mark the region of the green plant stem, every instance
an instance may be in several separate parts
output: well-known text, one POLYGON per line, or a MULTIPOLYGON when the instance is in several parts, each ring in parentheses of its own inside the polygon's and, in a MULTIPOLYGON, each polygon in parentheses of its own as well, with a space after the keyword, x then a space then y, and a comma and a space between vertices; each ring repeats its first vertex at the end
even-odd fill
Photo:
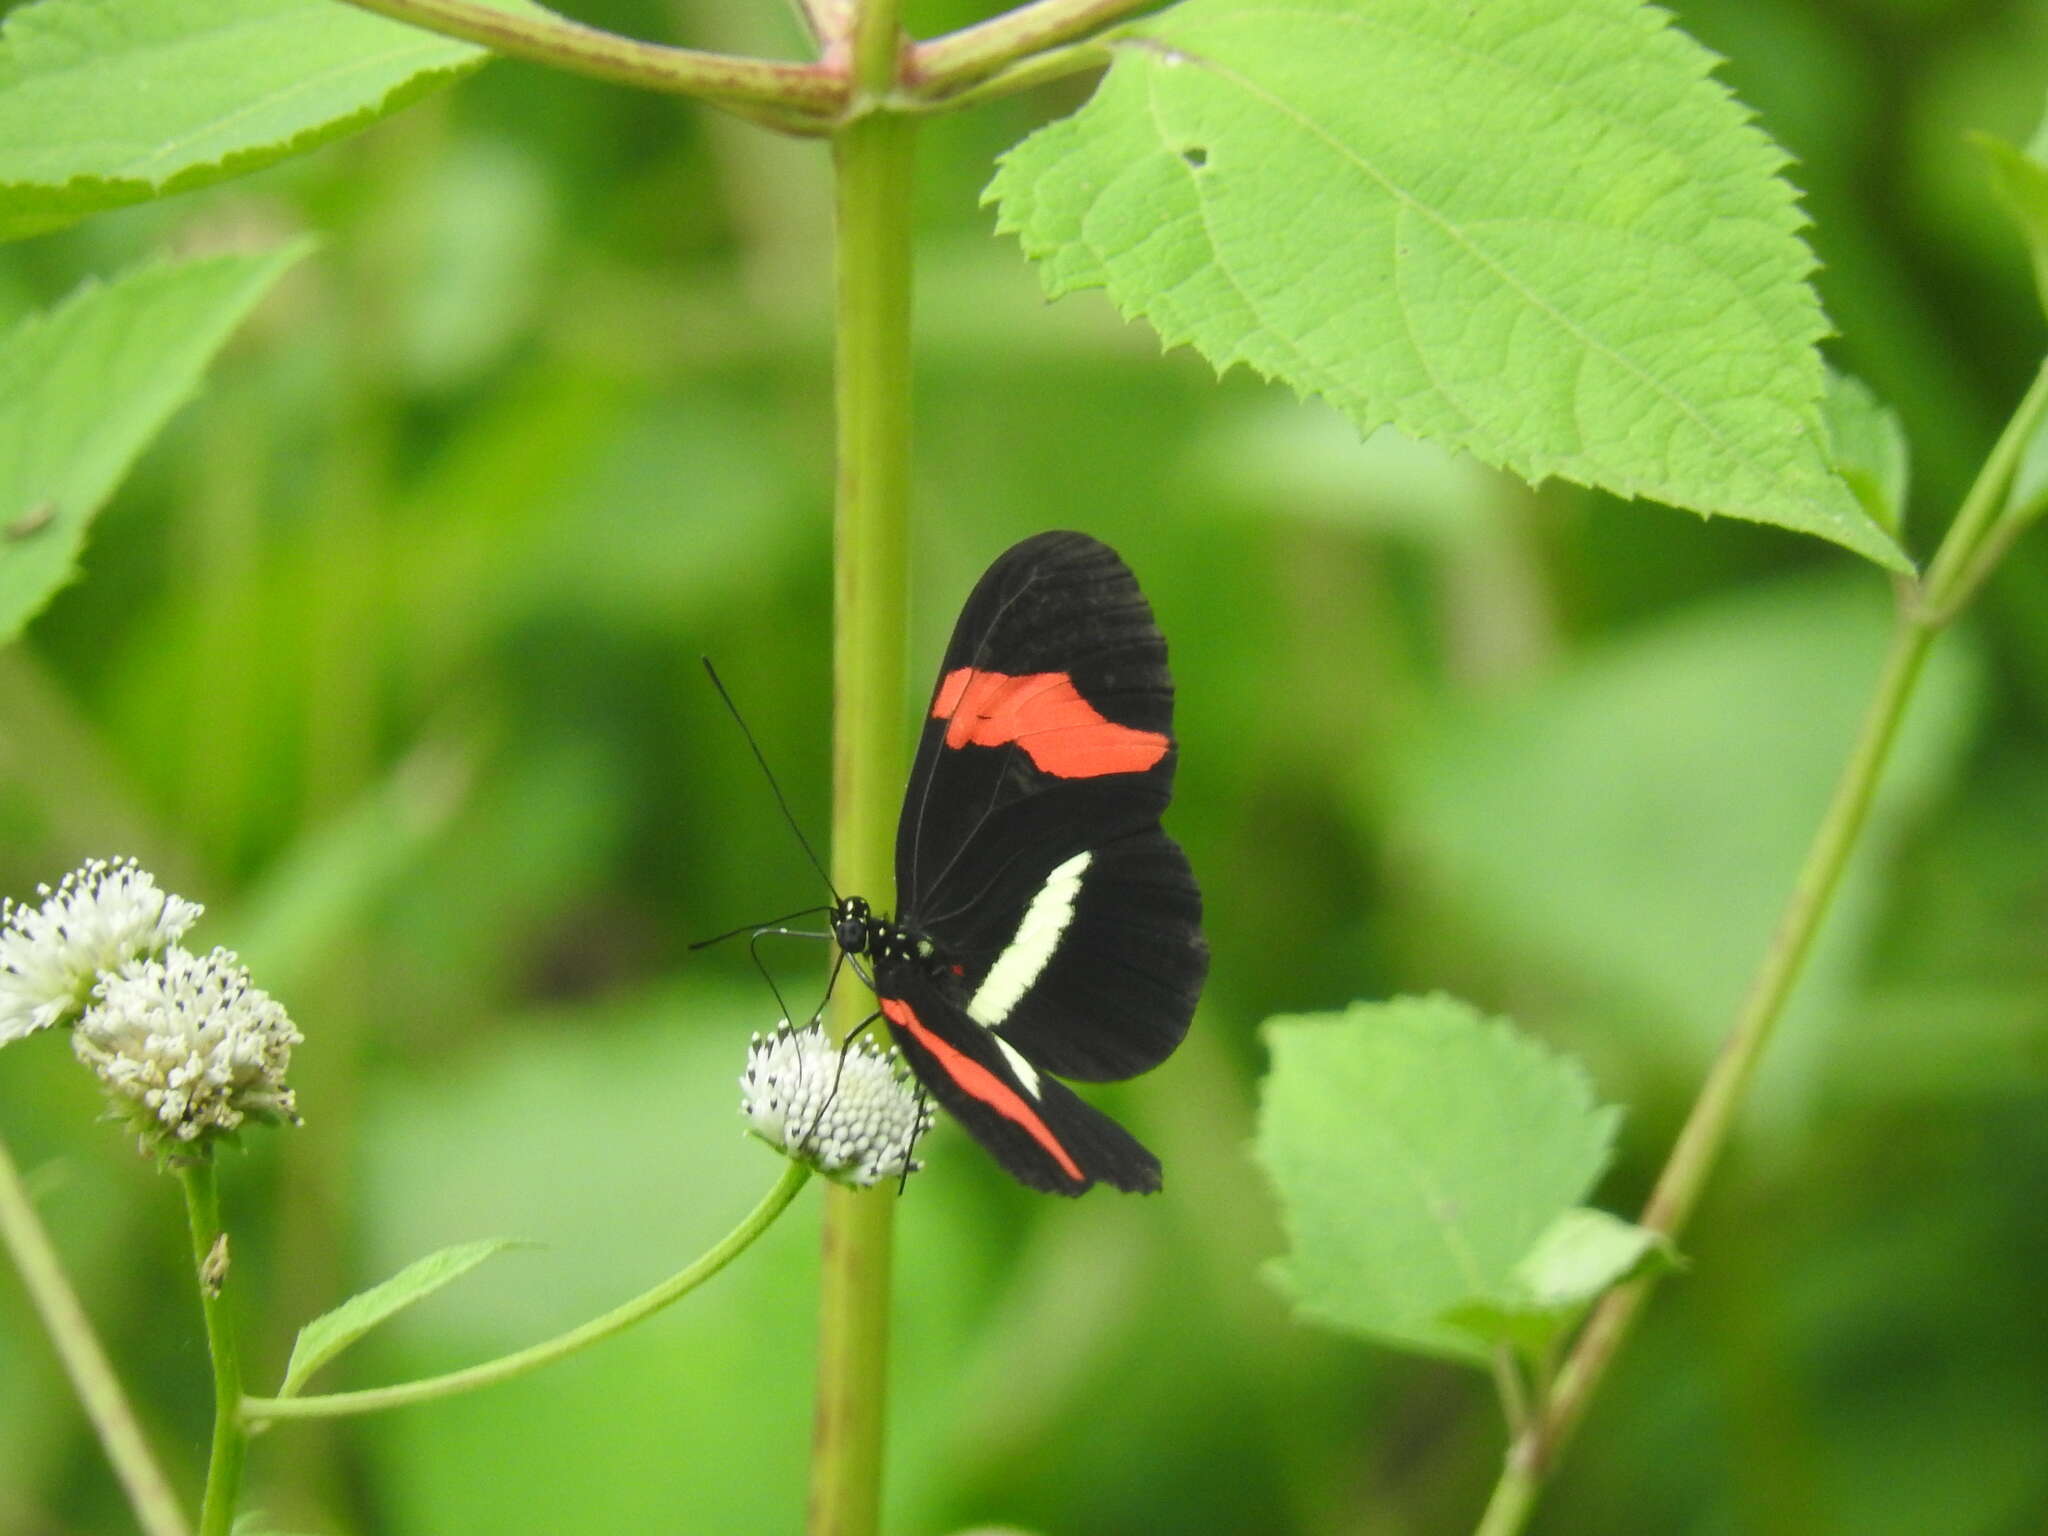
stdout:
POLYGON ((387 1387, 305 1397, 241 1399, 240 1419, 249 1425, 280 1419, 330 1418, 383 1410, 460 1394, 525 1374, 613 1335, 663 1309, 716 1274, 766 1230, 808 1181, 810 1169, 791 1161, 774 1187, 724 1239, 682 1271, 607 1313, 561 1335, 498 1359, 443 1375, 387 1387))
POLYGON ((30 1298, 146 1536, 189 1536, 189 1527, 168 1482, 154 1458, 110 1364, 102 1350, 4 1143, 0 1143, 0 1236, 14 1260, 30 1298))
POLYGON ((552 15, 510 13, 468 0, 347 0, 363 10, 486 47, 501 54, 632 87, 694 96, 776 127, 797 131, 825 131, 847 103, 847 81, 842 71, 824 65, 767 60, 672 47, 620 36, 552 15))
POLYGON ((1095 32, 1137 12, 1153 8, 1159 0, 1038 0, 985 21, 923 43, 914 48, 907 76, 912 94, 927 99, 945 96, 1031 56, 1095 32))
MULTIPOLYGON (((910 450, 911 192, 915 122, 879 107, 894 92, 901 53, 896 0, 865 0, 849 50, 856 74, 856 117, 835 137, 837 478, 835 526, 833 874, 838 890, 864 893, 883 911, 893 909, 893 822, 907 760, 905 633, 910 450)), ((871 1536, 878 1526, 887 1392, 887 1353, 894 1185, 863 1191, 835 1187, 828 1193, 823 1232, 818 1373, 807 1520, 812 1536, 871 1536)), ((834 1034, 842 1039, 869 1014, 864 995, 849 986, 835 999, 834 1034)))
MULTIPOLYGON (((1641 1224, 1675 1240, 1690 1218, 1727 1138, 1749 1082, 1803 968, 1862 829, 1907 705, 1937 630, 1918 622, 1902 607, 1877 685, 1853 748, 1751 989, 1640 1217, 1641 1224)), ((1650 1293, 1651 1277, 1612 1290, 1599 1304, 1567 1356, 1552 1392, 1510 1447, 1507 1464, 1477 1531, 1482 1536, 1508 1536, 1523 1529, 1546 1479, 1650 1293)))
POLYGON ((232 1282, 232 1267, 225 1247, 216 1260, 216 1246, 224 1241, 215 1171, 211 1157, 203 1156, 176 1169, 186 1202, 195 1271, 214 1377, 214 1412, 212 1442, 198 1536, 229 1536, 239 1496, 247 1445, 247 1431, 238 1414, 242 1380, 236 1340, 226 1308, 227 1287, 232 1282))

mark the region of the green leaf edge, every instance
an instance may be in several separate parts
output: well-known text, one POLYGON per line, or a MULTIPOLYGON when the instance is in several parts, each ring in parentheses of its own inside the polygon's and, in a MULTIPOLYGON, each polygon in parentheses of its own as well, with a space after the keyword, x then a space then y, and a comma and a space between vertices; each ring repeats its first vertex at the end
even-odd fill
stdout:
MULTIPOLYGON (((305 234, 267 252, 224 252, 181 260, 159 255, 136 263, 110 277, 88 276, 50 307, 26 314, 0 332, 0 351, 34 336, 39 330, 60 320, 73 307, 145 274, 214 262, 243 261, 251 267, 246 296, 218 339, 194 367, 192 380, 111 481, 104 496, 94 505, 79 509, 75 548, 66 569, 12 621, 0 620, 0 650, 14 643, 59 594, 81 575, 78 557, 84 548, 94 520, 118 489, 128 471, 172 417, 198 394, 205 372, 234 333, 285 272, 318 247, 318 239, 305 234)), ((224 1139, 236 1143, 239 1135, 229 1132, 224 1139)))
MULTIPOLYGON (((96 213, 169 197, 243 177, 371 126, 481 67, 494 55, 475 47, 470 56, 427 68, 391 88, 379 102, 304 130, 281 143, 239 150, 209 164, 189 167, 157 182, 141 177, 78 176, 61 183, 38 181, 0 181, 0 242, 16 241, 62 229, 96 213)), ((422 32, 422 44, 439 50, 464 46, 422 32)))

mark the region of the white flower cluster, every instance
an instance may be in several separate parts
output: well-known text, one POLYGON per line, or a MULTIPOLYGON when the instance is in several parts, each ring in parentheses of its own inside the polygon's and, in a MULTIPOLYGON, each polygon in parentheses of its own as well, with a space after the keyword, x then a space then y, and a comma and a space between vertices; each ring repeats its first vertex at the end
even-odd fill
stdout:
POLYGON ((95 860, 64 878, 54 891, 43 885, 39 906, 0 903, 0 1047, 55 1024, 73 1022, 73 1052, 94 1071, 141 1136, 145 1148, 183 1154, 252 1120, 297 1124, 294 1096, 283 1080, 292 1047, 302 1039, 281 1006, 256 987, 231 951, 195 956, 176 944, 204 909, 163 890, 132 860, 95 860))
POLYGON ((55 890, 39 885, 40 906, 27 906, 0 899, 0 1046, 73 1017, 84 1008, 102 973, 115 973, 132 960, 154 955, 176 942, 203 911, 202 906, 164 892, 129 858, 118 861, 94 860, 64 877, 55 890))
POLYGON ((844 1183, 867 1187, 923 1168, 911 1155, 917 1140, 932 1125, 932 1113, 902 1072, 897 1053, 860 1041, 842 1051, 816 1023, 797 1030, 785 1022, 768 1036, 753 1035, 741 1083, 741 1111, 752 1133, 789 1155, 844 1183))
POLYGON ((75 1054, 96 1072, 118 1107, 125 1108, 144 1142, 191 1144, 205 1137, 236 1131, 245 1119, 298 1124, 294 1094, 283 1082, 292 1046, 303 1040, 280 1005, 253 984, 233 952, 218 948, 202 957, 172 946, 161 960, 132 963, 119 974, 103 978, 72 1036, 75 1054))

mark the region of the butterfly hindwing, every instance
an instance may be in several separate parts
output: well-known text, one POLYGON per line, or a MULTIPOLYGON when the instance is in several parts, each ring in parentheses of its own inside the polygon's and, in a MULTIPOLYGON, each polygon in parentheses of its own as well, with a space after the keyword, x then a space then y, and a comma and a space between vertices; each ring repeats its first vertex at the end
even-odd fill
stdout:
POLYGON ((1068 857, 1018 892, 995 893, 926 930, 962 978, 968 1015, 1047 1072, 1086 1082, 1126 1079, 1157 1066, 1180 1044, 1207 972, 1207 952, 1201 936, 1201 897, 1179 846, 1156 824, 1068 857))
POLYGON ((1150 1193, 1161 1187, 1159 1161, 1115 1121, 1083 1102, 1061 1083, 1003 1047, 991 1032, 975 1023, 928 978, 907 974, 900 979, 903 996, 884 991, 880 1005, 895 1042, 933 1096, 1014 1177, 1032 1189, 1077 1196, 1099 1181, 1129 1192, 1150 1193))

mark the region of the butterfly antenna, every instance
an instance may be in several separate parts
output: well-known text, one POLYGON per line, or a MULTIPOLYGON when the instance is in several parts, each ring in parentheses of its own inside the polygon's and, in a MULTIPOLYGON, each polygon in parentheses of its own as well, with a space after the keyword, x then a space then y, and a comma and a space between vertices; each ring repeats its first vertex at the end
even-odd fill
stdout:
POLYGON ((823 880, 835 903, 840 899, 835 885, 803 833, 766 758, 708 656, 701 656, 700 660, 719 696, 734 719, 768 782, 786 821, 806 855, 823 880))
POLYGON ((694 952, 742 935, 755 935, 766 932, 782 933, 786 936, 810 938, 831 938, 829 934, 822 935, 782 930, 779 925, 800 917, 806 917, 829 912, 831 908, 820 906, 811 906, 762 922, 748 923, 709 938, 693 942, 687 946, 688 950, 694 952))

